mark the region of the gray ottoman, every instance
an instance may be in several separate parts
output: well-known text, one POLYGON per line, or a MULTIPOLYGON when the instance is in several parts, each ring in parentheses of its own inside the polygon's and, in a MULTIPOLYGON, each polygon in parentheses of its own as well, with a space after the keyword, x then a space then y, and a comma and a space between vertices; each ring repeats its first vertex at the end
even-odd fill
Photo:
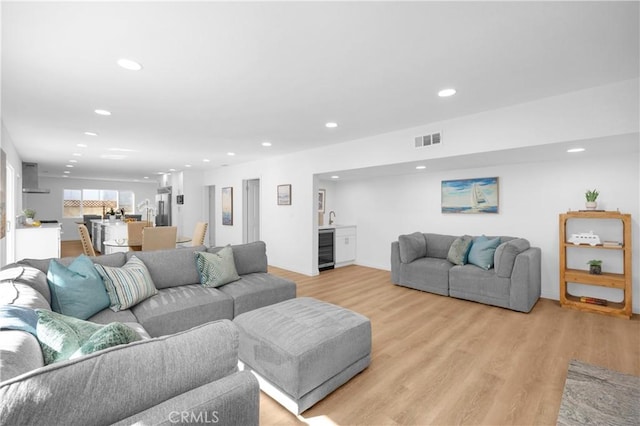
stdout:
POLYGON ((344 308, 310 298, 296 298, 241 314, 233 320, 240 332, 239 355, 241 366, 253 372, 259 380, 261 389, 294 414, 300 414, 346 382, 369 365, 371 352, 371 326, 368 318, 344 308))

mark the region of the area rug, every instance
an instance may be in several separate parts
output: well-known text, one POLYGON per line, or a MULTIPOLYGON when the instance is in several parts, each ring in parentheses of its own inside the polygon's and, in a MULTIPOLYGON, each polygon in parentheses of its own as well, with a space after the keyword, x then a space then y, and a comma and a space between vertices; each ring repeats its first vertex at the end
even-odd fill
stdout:
POLYGON ((558 425, 640 425, 640 377, 625 374, 581 362, 573 359, 569 365, 568 372, 557 422, 558 425))

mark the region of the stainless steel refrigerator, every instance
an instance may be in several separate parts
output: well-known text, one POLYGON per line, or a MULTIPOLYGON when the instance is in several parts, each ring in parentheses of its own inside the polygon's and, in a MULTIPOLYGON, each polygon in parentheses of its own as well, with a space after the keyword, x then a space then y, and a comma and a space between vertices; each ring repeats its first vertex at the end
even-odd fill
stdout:
POLYGON ((156 214, 155 218, 156 226, 171 226, 171 195, 172 187, 168 186, 169 187, 164 187, 158 188, 156 198, 156 214))

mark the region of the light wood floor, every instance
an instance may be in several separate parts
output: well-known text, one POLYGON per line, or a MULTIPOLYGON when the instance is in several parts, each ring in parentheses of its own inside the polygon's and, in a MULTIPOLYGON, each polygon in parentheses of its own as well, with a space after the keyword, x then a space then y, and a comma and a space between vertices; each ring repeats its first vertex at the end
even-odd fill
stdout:
POLYGON ((530 314, 525 314, 427 293, 392 285, 389 272, 357 266, 349 266, 310 277, 271 267, 270 272, 297 281, 299 296, 310 296, 351 309, 370 318, 373 332, 372 363, 367 369, 297 418, 265 395, 261 394, 260 425, 318 424, 325 425, 452 425, 456 424, 487 425, 509 424, 514 425, 555 425, 569 361, 575 359, 630 374, 640 376, 640 321, 637 315, 627 320, 563 309, 556 300, 540 299, 530 314))
MULTIPOLYGON (((370 318, 373 332, 372 362, 368 368, 297 418, 267 396, 261 393, 260 425, 289 425, 309 423, 315 425, 501 425, 555 425, 569 361, 575 359, 640 377, 640 321, 637 315, 627 320, 562 309, 557 301, 541 299, 528 315, 392 285, 389 272, 358 266, 348 266, 311 277, 271 267, 269 271, 297 282, 298 296, 310 296, 354 310, 370 318)), ((82 252, 81 246, 67 242, 62 247, 63 256, 73 256, 82 252)))

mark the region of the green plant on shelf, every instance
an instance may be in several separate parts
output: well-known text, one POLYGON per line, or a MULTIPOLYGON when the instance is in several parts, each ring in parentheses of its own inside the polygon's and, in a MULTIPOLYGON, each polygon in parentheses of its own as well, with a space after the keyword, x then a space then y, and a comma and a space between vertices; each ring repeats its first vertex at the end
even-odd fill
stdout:
POLYGON ((26 218, 34 219, 36 214, 36 211, 32 209, 27 208, 23 210, 23 213, 26 218))
POLYGON ((602 272, 601 266, 602 264, 602 260, 598 260, 594 259, 590 260, 586 263, 590 266, 589 273, 591 274, 600 275, 602 272))
POLYGON ((599 194, 599 193, 596 188, 592 190, 587 190, 585 194, 586 200, 588 202, 595 202, 599 194))

